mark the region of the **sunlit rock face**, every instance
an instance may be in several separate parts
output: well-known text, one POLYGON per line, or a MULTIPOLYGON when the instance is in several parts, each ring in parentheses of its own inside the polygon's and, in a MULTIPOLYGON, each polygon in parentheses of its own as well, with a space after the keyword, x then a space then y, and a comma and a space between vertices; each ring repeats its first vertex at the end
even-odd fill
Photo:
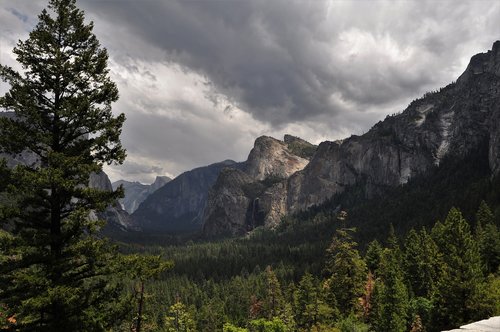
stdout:
POLYGON ((254 148, 251 151, 245 164, 245 172, 252 178, 260 181, 270 177, 287 178, 294 173, 302 169, 308 164, 308 160, 293 154, 288 148, 285 142, 266 136, 261 136, 255 140, 254 148))
POLYGON ((500 42, 495 42, 491 51, 474 56, 466 70, 456 82, 411 103, 405 111, 400 114, 388 117, 374 126, 370 131, 361 136, 352 136, 342 141, 321 143, 311 162, 301 171, 296 173, 288 179, 287 213, 296 212, 321 203, 348 187, 358 183, 364 183, 366 196, 370 196, 380 188, 405 184, 411 177, 424 172, 434 166, 439 166, 444 158, 462 157, 485 144, 488 145, 490 167, 493 175, 497 175, 500 169, 500 42))
POLYGON ((286 135, 284 141, 266 136, 262 136, 256 139, 254 146, 245 162, 240 165, 240 169, 225 169, 219 176, 216 183, 210 190, 203 218, 203 231, 205 236, 240 235, 259 226, 276 227, 286 211, 287 180, 290 176, 303 169, 309 162, 308 158, 316 150, 315 146, 297 137, 286 135))

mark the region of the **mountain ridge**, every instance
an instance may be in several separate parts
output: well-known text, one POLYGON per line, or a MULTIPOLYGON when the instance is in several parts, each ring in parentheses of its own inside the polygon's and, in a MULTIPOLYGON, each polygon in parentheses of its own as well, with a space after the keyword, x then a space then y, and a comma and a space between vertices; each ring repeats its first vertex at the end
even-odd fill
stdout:
POLYGON ((156 176, 155 181, 149 185, 146 185, 136 181, 134 182, 123 180, 119 180, 112 183, 113 190, 116 190, 121 184, 124 189, 124 198, 120 199, 119 201, 125 211, 126 210, 131 215, 147 197, 167 183, 173 179, 167 176, 156 176))
MULTIPOLYGON (((273 192, 275 201, 285 201, 281 208, 267 220, 267 225, 277 225, 283 216, 300 212, 328 201, 335 195, 343 192, 348 188, 362 184, 363 196, 370 198, 384 192, 388 188, 404 185, 415 176, 424 174, 434 167, 438 167, 444 158, 463 158, 471 151, 482 148, 482 144, 487 144, 489 163, 492 177, 500 172, 500 92, 500 42, 496 41, 490 51, 473 56, 467 68, 457 81, 415 100, 402 112, 377 123, 364 135, 353 135, 343 140, 333 142, 327 141, 320 143, 310 161, 303 169, 296 172, 281 183, 280 189, 273 192)), ((242 233, 241 229, 230 231, 221 227, 227 233, 233 235, 242 233)), ((218 234, 206 226, 205 230, 208 235, 218 234)))

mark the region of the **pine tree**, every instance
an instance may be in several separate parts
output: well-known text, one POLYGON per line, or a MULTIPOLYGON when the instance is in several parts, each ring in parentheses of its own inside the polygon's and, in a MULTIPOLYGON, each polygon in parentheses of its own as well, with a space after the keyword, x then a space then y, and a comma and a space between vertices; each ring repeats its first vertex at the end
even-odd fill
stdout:
POLYGON ((330 275, 326 283, 328 291, 331 293, 328 298, 333 299, 331 305, 336 305, 338 310, 342 315, 347 316, 351 311, 360 312, 361 310, 359 300, 363 294, 367 273, 365 264, 356 248, 357 244, 349 233, 355 231, 351 229, 339 229, 336 233, 330 246, 327 250, 327 269, 330 275))
POLYGON ((122 298, 123 280, 118 274, 122 268, 117 252, 107 241, 96 236, 97 231, 104 223, 88 217, 92 211, 102 210, 121 196, 121 192, 107 192, 88 188, 90 174, 101 172, 103 164, 121 163, 126 155, 119 138, 125 115, 113 116, 110 105, 118 99, 118 89, 108 76, 106 49, 102 48, 93 32, 93 24, 84 23, 84 13, 76 7, 75 0, 50 0, 48 6, 39 16, 39 22, 26 41, 20 41, 13 51, 23 68, 22 74, 6 66, 0 66, 0 77, 10 85, 10 89, 0 100, 0 107, 14 112, 15 116, 0 118, 0 150, 11 155, 22 151, 33 154, 39 161, 34 165, 21 165, 11 170, 2 169, 2 173, 9 172, 9 182, 4 196, 11 207, 6 214, 3 209, 2 227, 10 232, 11 240, 3 247, 5 258, 0 261, 0 298, 17 320, 16 328, 22 331, 97 331, 106 329, 121 319, 126 307, 122 298))
POLYGON ((365 260, 367 267, 372 273, 376 274, 378 268, 380 263, 380 259, 383 249, 379 242, 376 239, 374 240, 368 244, 366 251, 365 260))
POLYGON ((267 294, 264 305, 264 309, 266 313, 267 318, 270 319, 280 316, 283 312, 284 306, 284 300, 283 295, 281 290, 281 286, 271 266, 267 266, 266 270, 267 288, 267 294))
POLYGON ((484 266, 484 271, 487 273, 493 273, 497 272, 500 265, 500 233, 494 221, 494 215, 485 201, 482 201, 476 215, 476 239, 478 243, 480 253, 484 266))
POLYGON ((432 235, 443 256, 443 270, 437 282, 436 305, 437 311, 434 326, 441 328, 451 328, 481 317, 482 313, 479 309, 481 301, 478 296, 484 279, 481 267, 481 261, 478 247, 472 236, 469 225, 458 209, 452 208, 443 224, 437 223, 432 231, 432 235))
POLYGON ((397 249, 385 249, 382 256, 379 272, 379 277, 376 281, 372 299, 373 303, 373 308, 370 317, 371 322, 376 331, 387 331, 402 332, 407 330, 408 312, 409 301, 406 287, 404 283, 404 278, 402 270, 400 266, 397 249))
POLYGON ((320 319, 320 306, 324 306, 312 275, 307 272, 301 279, 294 295, 294 309, 296 322, 298 327, 307 331, 311 331, 312 327, 318 324, 320 319))
POLYGON ((403 264, 406 280, 413 295, 419 297, 432 298, 436 287, 435 282, 441 273, 442 263, 442 259, 437 246, 431 236, 423 229, 418 233, 412 229, 409 233, 404 244, 404 257, 403 264))
POLYGON ((170 307, 165 321, 166 332, 195 332, 195 323, 191 314, 183 303, 178 301, 170 307))

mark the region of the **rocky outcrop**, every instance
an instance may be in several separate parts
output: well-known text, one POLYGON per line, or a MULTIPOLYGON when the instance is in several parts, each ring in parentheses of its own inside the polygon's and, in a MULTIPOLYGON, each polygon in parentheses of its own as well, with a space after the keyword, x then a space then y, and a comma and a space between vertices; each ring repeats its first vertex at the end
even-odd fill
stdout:
POLYGON ((201 230, 203 213, 207 199, 209 189, 214 185, 221 170, 226 167, 239 167, 237 163, 231 160, 227 160, 222 162, 199 168, 186 172, 178 176, 147 197, 139 206, 137 210, 132 214, 133 224, 145 231, 181 232, 201 230))
MULTIPOLYGON (((247 174, 262 185, 255 187, 247 201, 241 200, 241 204, 250 204, 253 215, 262 216, 256 221, 270 227, 277 225, 283 215, 298 212, 322 203, 351 186, 359 186, 368 198, 388 188, 406 184, 410 178, 439 166, 448 158, 461 159, 474 151, 487 147, 489 154, 489 164, 493 176, 498 175, 500 168, 500 42, 495 42, 491 51, 473 56, 464 73, 453 83, 437 91, 429 93, 411 103, 402 113, 391 116, 373 126, 371 130, 362 136, 354 135, 344 140, 332 142, 324 142, 307 155, 301 153, 308 150, 308 145, 297 138, 286 136, 283 143, 266 137, 258 139, 245 168, 247 174), (288 179, 264 185, 265 180, 270 180, 273 173, 288 179), (296 162, 290 155, 309 158, 309 163, 296 162), (287 164, 287 172, 281 170, 287 164)), ((232 214, 242 224, 249 225, 248 213, 243 224, 241 211, 239 216, 232 214)), ((205 229, 210 228, 213 217, 208 216, 205 229)), ((233 209, 227 197, 225 205, 233 209)))
POLYGON ((120 199, 119 201, 123 208, 130 214, 132 214, 146 198, 171 180, 168 176, 157 176, 154 182, 150 185, 146 185, 139 182, 133 182, 122 180, 117 181, 112 184, 114 191, 121 185, 124 189, 124 198, 120 199))
POLYGON ((286 195, 287 179, 293 174, 301 170, 308 164, 309 160, 293 153, 289 146, 294 146, 295 151, 306 151, 310 155, 315 146, 299 138, 287 135, 284 142, 271 137, 265 136, 257 138, 248 158, 241 166, 241 170, 231 169, 225 169, 219 176, 215 185, 210 191, 208 200, 203 219, 204 229, 204 235, 209 236, 234 235, 240 235, 258 226, 275 227, 286 209, 286 195))
POLYGON ((312 158, 317 148, 317 146, 310 143, 298 137, 287 134, 284 137, 284 142, 287 146, 290 152, 295 155, 309 160, 312 158))
MULTIPOLYGON (((117 202, 112 204, 105 209, 105 211, 97 213, 96 217, 108 221, 105 227, 105 231, 109 233, 113 232, 117 230, 121 231, 136 230, 136 228, 132 225, 130 217, 128 213, 122 209, 121 205, 117 202)), ((99 173, 92 173, 89 180, 89 187, 94 188, 105 191, 114 191, 110 180, 105 172, 101 172, 99 173)))
POLYGON ((252 178, 256 180, 263 180, 270 177, 280 178, 285 179, 295 172, 304 168, 307 164, 308 160, 300 157, 292 153, 285 142, 266 136, 261 136, 255 140, 254 148, 251 151, 245 164, 245 172, 252 178))
POLYGON ((166 176, 158 176, 154 179, 156 180, 150 185, 149 184, 148 193, 151 194, 155 192, 155 191, 159 189, 166 184, 172 180, 170 177, 166 176))
POLYGON ((250 185, 255 180, 239 169, 225 168, 220 173, 215 184, 210 190, 205 211, 204 230, 205 235, 209 236, 232 235, 241 234, 251 229, 251 224, 246 217, 250 204, 252 200, 245 191, 246 186, 250 185))
POLYGON ((362 136, 354 136, 342 141, 321 143, 311 162, 304 170, 293 175, 288 182, 287 203, 286 213, 293 213, 321 203, 350 186, 357 184, 363 184, 366 196, 370 196, 388 186, 392 187, 406 183, 410 177, 423 173, 430 168, 439 166, 444 158, 460 158, 484 144, 489 144, 489 161, 493 175, 499 173, 499 151, 500 59, 499 51, 500 42, 496 42, 491 51, 474 56, 464 74, 454 83, 436 92, 430 93, 411 103, 403 113, 388 117, 374 126, 369 132, 362 136))

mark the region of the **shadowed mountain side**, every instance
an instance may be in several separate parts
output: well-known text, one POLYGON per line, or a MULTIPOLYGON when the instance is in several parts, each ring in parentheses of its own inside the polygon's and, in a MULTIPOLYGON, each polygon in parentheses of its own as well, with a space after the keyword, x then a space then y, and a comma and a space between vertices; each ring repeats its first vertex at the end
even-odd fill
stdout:
POLYGON ((196 231, 201 229, 202 225, 202 214, 206 202, 208 191, 216 181, 221 170, 226 167, 240 167, 238 163, 230 160, 228 160, 203 167, 197 168, 182 174, 166 184, 147 198, 132 215, 133 224, 145 231, 182 232, 196 231))

